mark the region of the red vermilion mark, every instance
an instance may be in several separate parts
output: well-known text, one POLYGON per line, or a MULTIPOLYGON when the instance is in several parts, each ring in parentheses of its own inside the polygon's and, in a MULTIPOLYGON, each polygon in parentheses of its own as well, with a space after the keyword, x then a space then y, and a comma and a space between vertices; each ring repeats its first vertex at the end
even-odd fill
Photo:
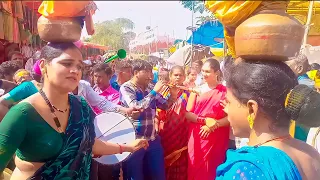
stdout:
POLYGON ((263 35, 259 35, 261 36, 256 35, 255 36, 251 36, 247 37, 249 36, 245 37, 237 38, 238 39, 244 40, 255 39, 259 39, 266 40, 271 38, 273 36, 263 35))
MULTIPOLYGON (((250 35, 252 36, 240 37, 236 38, 242 40, 258 39, 265 40, 273 38, 274 39, 288 39, 288 37, 286 36, 282 36, 276 35, 278 36, 272 35, 250 35)), ((296 39, 294 35, 292 38, 289 39, 294 40, 296 39)))
POLYGON ((259 38, 261 39, 269 39, 270 36, 269 36, 264 35, 259 38))

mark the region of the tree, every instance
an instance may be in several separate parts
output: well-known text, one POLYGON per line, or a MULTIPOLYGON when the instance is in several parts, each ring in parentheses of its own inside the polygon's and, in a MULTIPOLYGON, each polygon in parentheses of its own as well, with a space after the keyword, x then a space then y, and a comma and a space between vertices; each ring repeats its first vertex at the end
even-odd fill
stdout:
POLYGON ((183 0, 179 2, 184 6, 184 8, 190 9, 188 10, 192 11, 193 9, 194 13, 199 12, 202 14, 205 11, 207 11, 206 7, 205 9, 204 1, 187 0, 183 0))
POLYGON ((128 49, 129 44, 130 40, 134 39, 136 35, 132 30, 134 29, 134 24, 130 19, 124 18, 116 18, 118 19, 103 21, 105 22, 97 23, 95 25, 95 33, 89 38, 85 41, 90 42, 102 45, 109 46, 116 50, 121 49, 128 49))
POLYGON ((126 30, 130 30, 134 29, 134 25, 135 26, 133 22, 134 21, 129 20, 131 19, 125 18, 118 18, 114 20, 115 22, 115 23, 119 24, 126 30))
POLYGON ((196 13, 198 12, 202 14, 207 11, 208 15, 203 15, 196 17, 197 21, 196 20, 196 24, 201 24, 205 22, 210 20, 214 20, 215 18, 213 14, 208 10, 206 8, 204 4, 204 1, 195 1, 187 0, 183 0, 179 2, 184 6, 182 7, 189 9, 191 11, 193 10, 194 13, 196 13))

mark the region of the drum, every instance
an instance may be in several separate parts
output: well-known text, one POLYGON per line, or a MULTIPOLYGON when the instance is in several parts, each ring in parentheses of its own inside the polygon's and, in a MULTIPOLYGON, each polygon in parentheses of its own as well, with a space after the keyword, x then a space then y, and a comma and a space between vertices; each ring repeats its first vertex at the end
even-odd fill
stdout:
MULTIPOLYGON (((97 115, 94 121, 96 137, 101 140, 104 141, 115 143, 122 144, 130 143, 136 139, 136 134, 134 126, 129 118, 119 113, 111 112, 108 112, 97 115)), ((121 154, 108 155, 98 158, 93 158, 100 163, 105 164, 111 165, 113 164, 117 164, 123 161, 127 158, 128 158, 131 153, 129 152, 124 152, 121 154)))

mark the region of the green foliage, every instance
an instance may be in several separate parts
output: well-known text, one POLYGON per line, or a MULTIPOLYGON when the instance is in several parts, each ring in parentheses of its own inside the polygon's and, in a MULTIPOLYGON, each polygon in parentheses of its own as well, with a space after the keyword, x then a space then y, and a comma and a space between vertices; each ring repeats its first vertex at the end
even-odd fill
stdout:
POLYGON ((205 8, 204 1, 200 1, 182 0, 180 2, 183 6, 185 8, 190 10, 191 11, 193 10, 194 13, 196 13, 198 12, 202 14, 201 16, 196 17, 196 24, 201 24, 207 21, 214 20, 215 18, 213 14, 205 8), (204 15, 207 14, 209 15, 204 15))
POLYGON ((134 30, 134 24, 130 19, 124 18, 116 18, 118 19, 103 21, 105 22, 97 23, 95 25, 95 33, 89 38, 84 41, 89 42, 90 42, 94 43, 111 47, 116 50, 121 49, 128 49, 129 44, 130 40, 134 39, 136 35, 136 34, 130 30, 134 30))
POLYGON ((191 12, 193 9, 194 13, 198 12, 203 13, 205 10, 206 12, 205 4, 204 6, 204 1, 202 0, 203 1, 187 0, 181 0, 180 2, 183 6, 185 8, 189 9, 191 12))

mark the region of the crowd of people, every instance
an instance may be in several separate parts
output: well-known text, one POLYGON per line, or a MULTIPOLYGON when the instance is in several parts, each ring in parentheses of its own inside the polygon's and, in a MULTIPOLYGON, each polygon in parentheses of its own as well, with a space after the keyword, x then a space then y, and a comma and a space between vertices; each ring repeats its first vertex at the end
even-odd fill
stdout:
POLYGON ((320 154, 319 118, 320 113, 319 76, 320 64, 309 64, 306 56, 300 54, 286 62, 266 61, 249 61, 244 59, 227 57, 221 62, 213 58, 202 60, 195 60, 190 67, 175 66, 168 68, 164 61, 132 60, 127 59, 114 61, 106 64, 102 61, 94 63, 84 62, 80 50, 72 43, 49 43, 33 56, 35 60, 23 67, 21 54, 14 52, 9 56, 9 61, 0 64, 1 87, 6 93, 0 97, 0 171, 12 169, 11 179, 113 179, 156 180, 204 180, 215 179, 220 180, 243 179, 295 179, 317 179, 320 175, 320 154), (106 111, 117 112, 130 116, 136 130, 137 140, 129 144, 116 144, 99 140, 95 136, 93 120, 95 116, 106 111), (96 162, 93 157, 132 151, 129 158, 117 165, 106 165, 96 162))

